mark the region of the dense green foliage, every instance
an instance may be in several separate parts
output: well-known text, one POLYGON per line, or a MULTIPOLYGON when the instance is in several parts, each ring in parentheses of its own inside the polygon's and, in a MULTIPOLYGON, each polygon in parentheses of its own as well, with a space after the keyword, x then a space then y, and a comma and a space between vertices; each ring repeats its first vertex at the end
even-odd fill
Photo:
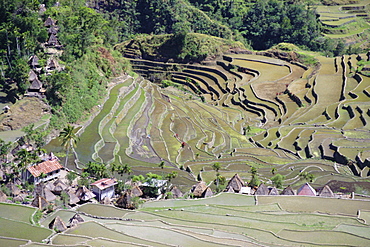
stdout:
POLYGON ((55 1, 45 0, 2 0, 0 4, 0 62, 1 83, 9 98, 14 101, 26 92, 30 84, 26 78, 31 66, 27 64, 28 56, 36 54, 40 59, 40 66, 45 66, 49 56, 45 52, 42 44, 48 39, 47 27, 43 24, 48 16, 56 20, 59 31, 57 36, 62 47, 56 56, 64 70, 48 76, 40 76, 41 83, 45 84, 47 100, 53 111, 51 126, 61 128, 67 122, 75 122, 84 117, 85 113, 92 109, 106 93, 106 82, 110 77, 119 75, 128 69, 128 64, 119 53, 115 53, 112 48, 117 43, 134 38, 142 53, 142 57, 171 58, 182 62, 199 61, 207 57, 222 53, 225 45, 235 47, 252 47, 256 49, 265 49, 281 42, 290 42, 305 48, 325 51, 327 55, 340 55, 345 51, 344 43, 332 40, 321 36, 321 27, 313 8, 308 1, 295 2, 280 0, 245 1, 239 0, 226 1, 206 0, 171 0, 167 1, 157 0, 60 0, 59 5, 55 5, 55 1), (46 12, 40 10, 40 4, 45 4, 46 12), (204 34, 226 39, 221 41, 204 34), (234 42, 240 40, 243 44, 234 42), (162 34, 154 37, 153 34, 162 34))

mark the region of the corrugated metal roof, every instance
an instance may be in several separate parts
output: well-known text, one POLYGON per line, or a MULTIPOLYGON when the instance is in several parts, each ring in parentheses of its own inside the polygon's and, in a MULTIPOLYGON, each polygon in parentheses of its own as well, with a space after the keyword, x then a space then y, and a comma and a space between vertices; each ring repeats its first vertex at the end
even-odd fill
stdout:
POLYGON ((27 170, 35 177, 39 177, 42 173, 47 174, 62 168, 64 167, 55 159, 56 160, 48 160, 38 164, 28 167, 27 170))
POLYGON ((101 179, 91 184, 91 186, 96 186, 98 189, 103 190, 116 184, 117 184, 116 180, 114 179, 108 178, 105 178, 101 179))
POLYGON ((316 190, 312 188, 310 184, 306 183, 299 189, 298 188, 297 195, 312 196, 316 196, 316 190))

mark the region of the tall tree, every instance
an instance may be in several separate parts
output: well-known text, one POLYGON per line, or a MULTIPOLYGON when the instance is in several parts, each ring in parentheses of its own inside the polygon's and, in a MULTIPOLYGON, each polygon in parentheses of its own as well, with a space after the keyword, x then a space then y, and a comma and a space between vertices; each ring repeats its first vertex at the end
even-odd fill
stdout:
POLYGON ((61 144, 66 150, 65 166, 66 166, 68 161, 69 150, 72 146, 72 148, 76 147, 77 142, 79 139, 79 138, 75 133, 75 128, 69 124, 60 132, 59 137, 60 138, 62 142, 61 144))

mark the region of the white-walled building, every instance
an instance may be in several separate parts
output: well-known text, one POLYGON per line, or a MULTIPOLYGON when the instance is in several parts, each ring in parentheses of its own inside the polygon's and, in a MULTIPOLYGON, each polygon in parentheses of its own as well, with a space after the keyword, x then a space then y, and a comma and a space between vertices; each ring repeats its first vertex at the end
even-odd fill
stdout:
POLYGON ((118 184, 117 183, 115 179, 107 178, 103 178, 91 184, 91 186, 92 192, 96 195, 96 199, 99 201, 103 200, 105 197, 112 198, 114 195, 114 185, 118 184))

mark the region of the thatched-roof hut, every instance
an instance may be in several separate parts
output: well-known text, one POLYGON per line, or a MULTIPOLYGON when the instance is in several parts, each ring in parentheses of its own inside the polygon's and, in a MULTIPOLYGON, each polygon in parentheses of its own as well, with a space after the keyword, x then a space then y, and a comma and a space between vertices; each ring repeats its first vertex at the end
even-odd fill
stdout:
POLYGON ((138 197, 142 196, 143 194, 143 193, 139 186, 135 185, 131 188, 132 195, 138 197))
POLYGON ((69 197, 69 203, 67 204, 73 205, 77 204, 80 200, 79 198, 72 189, 68 190, 67 189, 67 193, 69 197))
POLYGON ((202 197, 204 198, 208 197, 213 196, 213 193, 210 187, 207 187, 205 191, 203 192, 202 197))
POLYGON ((132 190, 126 190, 118 199, 116 202, 116 204, 119 208, 120 207, 127 209, 135 209, 135 207, 132 202, 132 198, 134 197, 131 191, 132 190))
POLYGON ((175 185, 171 190, 171 191, 173 198, 179 198, 183 197, 183 194, 180 189, 178 189, 175 185))
POLYGON ((239 193, 241 189, 245 184, 245 183, 240 177, 238 174, 235 174, 230 180, 227 186, 226 187, 226 191, 229 191, 230 186, 236 193, 239 193))
POLYGON ((52 26, 48 28, 48 33, 50 34, 54 34, 55 36, 58 32, 58 27, 56 26, 52 26))
POLYGON ((53 192, 54 193, 60 195, 62 191, 65 191, 68 187, 64 182, 59 179, 58 179, 51 183, 48 183, 47 188, 53 192))
POLYGON ((268 195, 279 195, 278 191, 276 187, 271 187, 273 188, 269 188, 269 192, 268 195))
POLYGON ((70 227, 73 227, 79 224, 79 223, 83 223, 84 221, 84 220, 77 212, 73 217, 69 219, 69 223, 70 227))
POLYGON ((35 80, 38 80, 38 76, 37 75, 34 71, 34 70, 31 69, 28 74, 28 80, 31 82, 35 80))
POLYGON ((295 193, 290 185, 288 187, 284 188, 284 189, 281 194, 282 195, 295 195, 295 193))
POLYGON ((6 186, 10 191, 13 196, 16 196, 20 194, 21 192, 21 191, 16 184, 15 184, 11 182, 9 183, 7 183, 6 186))
POLYGON ((28 61, 28 64, 32 67, 34 68, 38 66, 39 66, 39 59, 36 55, 32 55, 32 57, 31 55, 28 61))
POLYGON ((205 182, 203 181, 199 181, 195 186, 194 184, 191 190, 191 191, 195 197, 203 197, 203 194, 208 187, 207 186, 205 182))
POLYGON ((95 194, 88 189, 84 186, 83 186, 79 188, 78 188, 75 194, 76 194, 77 197, 82 201, 88 201, 95 197, 95 194))
POLYGON ((67 227, 63 221, 60 217, 61 216, 56 216, 49 224, 49 229, 53 229, 57 232, 62 232, 68 229, 67 228, 67 227))
POLYGON ((261 183, 257 190, 256 189, 255 195, 268 195, 269 191, 265 184, 261 183))
POLYGON ((55 25, 57 21, 52 19, 50 16, 49 16, 44 23, 44 27, 45 25, 46 27, 55 25))
POLYGON ((328 185, 326 185, 320 190, 321 191, 317 194, 321 197, 334 197, 334 194, 328 185))
POLYGON ((57 37, 55 36, 57 35, 51 34, 47 42, 47 45, 52 46, 59 46, 60 44, 60 43, 57 37))
POLYGON ((7 196, 4 192, 0 190, 0 202, 5 202, 7 200, 7 196))
POLYGON ((235 192, 232 186, 228 186, 230 187, 225 188, 225 192, 230 193, 235 193, 235 192))
POLYGON ((306 182, 303 186, 298 189, 297 194, 297 195, 310 196, 316 196, 316 190, 312 188, 310 184, 306 182))
POLYGON ((32 206, 40 209, 41 210, 45 209, 50 204, 45 198, 40 196, 41 195, 37 195, 34 199, 31 204, 32 206))

